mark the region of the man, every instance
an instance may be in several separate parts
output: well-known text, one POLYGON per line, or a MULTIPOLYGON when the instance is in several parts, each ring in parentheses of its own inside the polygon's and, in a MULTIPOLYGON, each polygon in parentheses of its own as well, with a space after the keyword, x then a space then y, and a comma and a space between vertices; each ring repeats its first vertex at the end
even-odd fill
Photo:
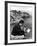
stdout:
MULTIPOLYGON (((24 21, 22 19, 19 23, 14 26, 11 34, 15 36, 18 35, 25 35, 23 29, 21 29, 21 27, 24 23, 24 21)), ((23 27, 22 26, 22 28, 23 28, 23 27)))

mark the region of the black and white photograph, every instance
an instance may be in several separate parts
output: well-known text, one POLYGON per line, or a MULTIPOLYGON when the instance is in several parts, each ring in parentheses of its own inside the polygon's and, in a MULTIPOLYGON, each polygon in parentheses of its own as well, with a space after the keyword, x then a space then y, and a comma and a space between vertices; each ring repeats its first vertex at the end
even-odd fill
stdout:
POLYGON ((17 40, 21 39, 19 40, 24 39, 31 39, 32 37, 32 18, 31 14, 27 13, 29 12, 22 11, 18 10, 20 11, 16 10, 11 10, 10 13, 10 34, 11 32, 10 36, 10 40, 17 40))
POLYGON ((7 10, 6 12, 8 13, 6 14, 8 19, 7 20, 7 33, 8 39, 7 37, 8 43, 13 43, 11 44, 18 43, 28 43, 33 42, 34 44, 35 40, 35 31, 36 33, 35 26, 35 15, 36 17, 35 12, 35 3, 29 3, 31 4, 24 2, 26 3, 20 2, 21 3, 17 2, 19 3, 16 2, 12 3, 14 2, 10 2, 8 3, 7 1, 7 8, 6 6, 7 10))

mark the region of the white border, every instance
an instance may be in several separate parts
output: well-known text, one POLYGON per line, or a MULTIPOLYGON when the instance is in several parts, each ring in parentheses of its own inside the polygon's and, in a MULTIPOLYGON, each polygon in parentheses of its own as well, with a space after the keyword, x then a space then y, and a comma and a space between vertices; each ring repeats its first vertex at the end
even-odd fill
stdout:
POLYGON ((14 43, 25 42, 33 42, 34 41, 34 37, 35 33, 34 35, 35 30, 34 32, 35 29, 34 26, 35 28, 34 23, 35 25, 34 20, 34 15, 35 17, 34 12, 34 5, 29 4, 31 5, 27 4, 16 4, 8 3, 8 43, 14 43), (11 5, 13 8, 14 5, 19 6, 25 6, 32 7, 32 39, 28 39, 22 40, 10 40, 10 13, 11 5))

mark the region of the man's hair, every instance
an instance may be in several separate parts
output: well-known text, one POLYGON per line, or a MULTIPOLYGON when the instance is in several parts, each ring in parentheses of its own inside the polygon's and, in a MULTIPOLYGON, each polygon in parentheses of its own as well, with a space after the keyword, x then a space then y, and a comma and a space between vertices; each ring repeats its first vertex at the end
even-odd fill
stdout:
POLYGON ((24 22, 24 20, 20 20, 19 23, 23 24, 24 22))

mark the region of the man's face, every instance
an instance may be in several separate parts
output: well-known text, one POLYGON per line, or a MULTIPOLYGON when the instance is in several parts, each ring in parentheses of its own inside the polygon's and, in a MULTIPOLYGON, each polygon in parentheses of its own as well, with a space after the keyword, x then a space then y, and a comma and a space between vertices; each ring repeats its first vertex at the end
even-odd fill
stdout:
POLYGON ((24 25, 20 23, 19 23, 20 26, 24 25))
POLYGON ((24 28, 22 23, 19 23, 21 30, 23 30, 23 28, 24 28))

